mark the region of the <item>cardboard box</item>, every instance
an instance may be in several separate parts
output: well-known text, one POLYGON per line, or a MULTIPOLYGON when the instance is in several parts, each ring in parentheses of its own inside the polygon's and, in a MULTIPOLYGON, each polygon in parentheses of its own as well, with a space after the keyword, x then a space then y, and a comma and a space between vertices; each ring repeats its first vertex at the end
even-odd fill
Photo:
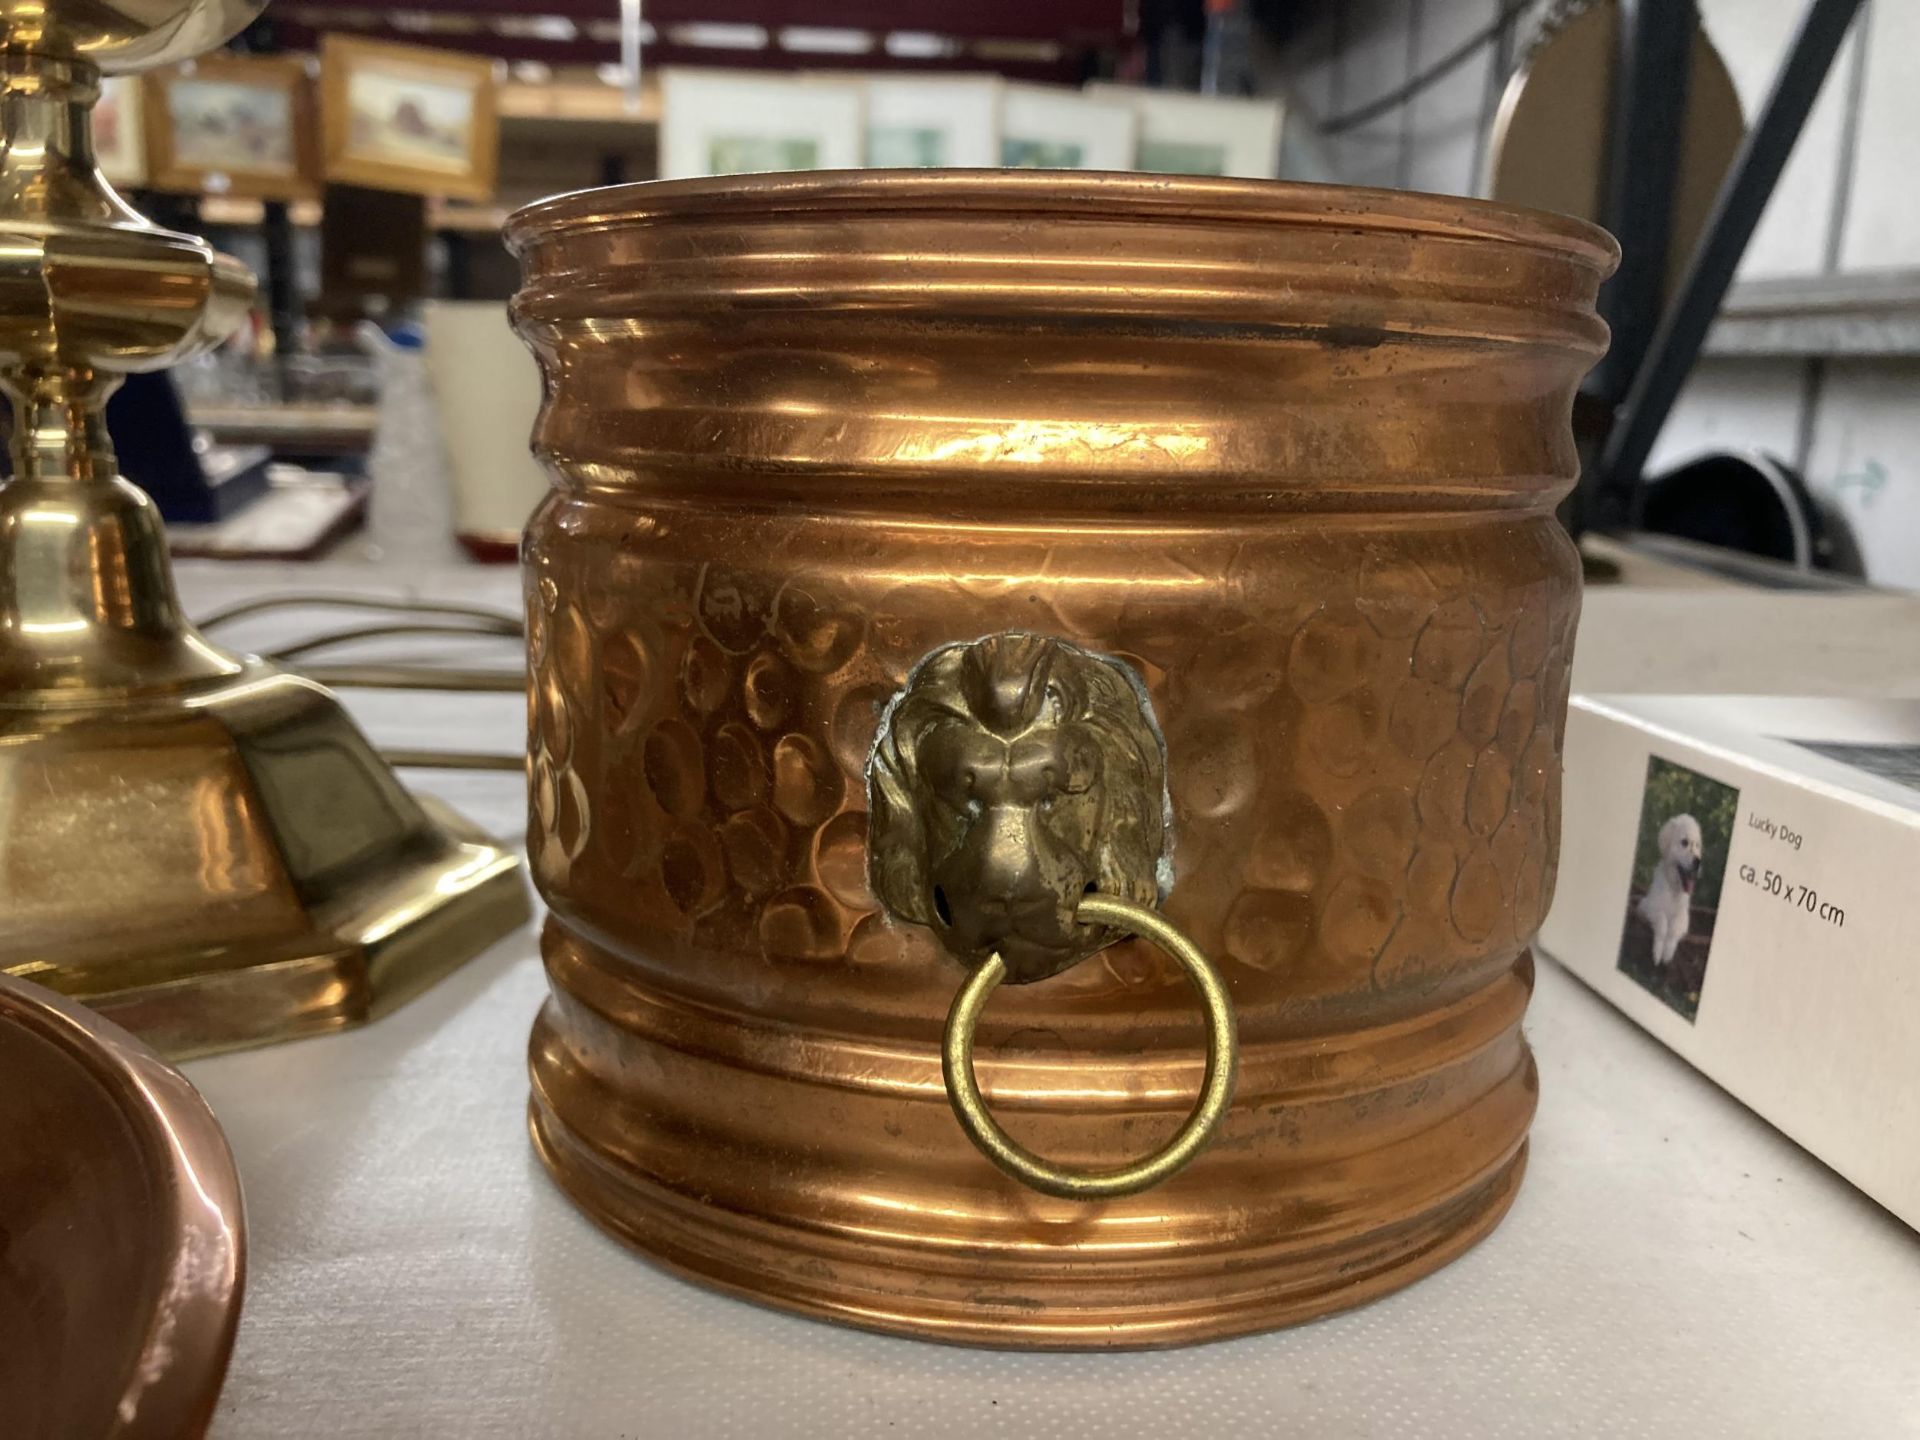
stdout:
POLYGON ((1911 1225, 1920 1227, 1920 702, 1710 696, 1574 697, 1568 720, 1561 856, 1555 900, 1539 946, 1695 1066, 1911 1225))

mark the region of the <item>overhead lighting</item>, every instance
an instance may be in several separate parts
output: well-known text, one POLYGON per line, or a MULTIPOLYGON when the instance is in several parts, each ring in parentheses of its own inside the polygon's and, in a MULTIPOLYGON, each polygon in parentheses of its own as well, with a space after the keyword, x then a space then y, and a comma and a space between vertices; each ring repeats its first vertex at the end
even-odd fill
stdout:
MULTIPOLYGON (((610 44, 620 44, 622 29, 621 21, 613 20, 592 20, 585 23, 584 29, 588 37, 594 41, 610 44)), ((642 45, 652 45, 657 38, 655 28, 642 18, 639 28, 642 45)))
POLYGON ((641 109, 642 87, 643 24, 641 13, 641 0, 620 0, 620 45, 623 98, 624 109, 636 116, 641 109))
POLYGON ((884 46, 887 54, 899 58, 928 59, 945 58, 957 53, 957 45, 949 38, 929 32, 895 31, 886 36, 884 46))
POLYGON ((693 48, 756 50, 767 48, 770 38, 768 30, 759 25, 720 22, 695 22, 669 27, 667 36, 673 43, 693 48))
POLYGON ((563 16, 547 15, 505 15, 495 19, 493 28, 500 34, 509 38, 547 41, 564 43, 574 41, 578 36, 578 29, 573 21, 563 16))
POLYGON ((811 26, 788 26, 777 32, 781 49, 797 53, 853 55, 866 54, 873 48, 874 36, 869 32, 851 28, 811 26))
MULTIPOLYGON (((424 35, 475 35, 483 32, 479 20, 472 16, 403 10, 388 13, 377 17, 395 29, 408 33, 424 35)), ((341 23, 336 17, 326 29, 341 23)))

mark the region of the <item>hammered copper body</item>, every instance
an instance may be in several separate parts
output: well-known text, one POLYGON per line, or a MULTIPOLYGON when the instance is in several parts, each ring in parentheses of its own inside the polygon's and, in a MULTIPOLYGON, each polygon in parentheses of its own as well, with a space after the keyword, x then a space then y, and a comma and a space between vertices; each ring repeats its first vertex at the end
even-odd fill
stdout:
MULTIPOLYGON (((531 644, 532 867, 552 910, 543 945, 553 993, 532 1034, 533 1137, 547 1166, 582 1207, 644 1251, 707 1282, 811 1313, 944 1340, 1058 1347, 1169 1345, 1271 1327, 1362 1301, 1433 1270, 1493 1227, 1519 1183, 1537 1081, 1520 1026, 1533 975, 1527 947, 1553 890, 1562 723, 1578 594, 1577 555, 1550 513, 1575 474, 1569 400, 1605 340, 1592 301, 1616 251, 1587 225, 1458 200, 1262 183, 1119 176, 877 172, 657 184, 563 197, 520 213, 508 230, 526 271, 515 315, 548 380, 535 440, 555 479, 525 541, 531 644), (1053 635, 1135 667, 1165 735, 1174 882, 1163 911, 1215 959, 1239 1016, 1240 1084, 1218 1139, 1185 1172, 1142 1194, 1094 1203, 1035 1195, 991 1167, 959 1132, 941 1082, 941 1024, 964 974, 921 927, 887 919, 867 883, 865 770, 881 707, 929 650, 1006 630, 1053 635)), ((991 1001, 974 1052, 982 1089, 1009 1133, 1060 1163, 1110 1165, 1162 1146, 1193 1102, 1203 1063, 1202 1022, 1175 966, 1132 941, 991 1001)))
POLYGON ((201 1097, 179 1073, 121 1028, 41 987, 0 976, 0 1433, 24 1440, 178 1440, 201 1435, 211 1419, 235 1336, 242 1294, 245 1230, 239 1181, 224 1136, 201 1097))

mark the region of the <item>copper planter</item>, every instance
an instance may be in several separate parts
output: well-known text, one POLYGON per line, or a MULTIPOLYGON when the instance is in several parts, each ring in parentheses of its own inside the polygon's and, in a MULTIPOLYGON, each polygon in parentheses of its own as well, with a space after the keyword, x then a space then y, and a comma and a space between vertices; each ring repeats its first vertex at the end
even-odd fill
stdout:
POLYGON ((1570 395, 1605 342, 1592 302, 1617 252, 1590 226, 1460 200, 1272 184, 1118 176, 872 172, 649 185, 566 197, 521 212, 508 231, 526 272, 514 316, 547 375, 535 442, 555 478, 524 546, 531 640, 532 867, 552 911, 543 942, 553 993, 531 1037, 533 1139, 556 1178, 591 1215, 650 1254, 707 1282, 809 1313, 944 1340, 1054 1347, 1167 1345, 1277 1326, 1374 1297, 1440 1266, 1494 1226, 1518 1185, 1537 1082, 1520 1027, 1533 973, 1527 947, 1554 886, 1560 745, 1580 568, 1551 511, 1574 475, 1570 395), (1182 973, 1157 950, 1073 914, 1080 887, 1156 906, 1212 960, 1237 1015, 1238 1087, 1210 1146, 1171 1180, 1117 1199, 1041 1195, 990 1165, 955 1122, 941 1068, 942 1028, 969 966, 1001 952, 1015 980, 986 1006, 972 1057, 987 1104, 1017 1142, 1062 1167, 1098 1170, 1166 1146, 1200 1091, 1211 1032, 1182 973))

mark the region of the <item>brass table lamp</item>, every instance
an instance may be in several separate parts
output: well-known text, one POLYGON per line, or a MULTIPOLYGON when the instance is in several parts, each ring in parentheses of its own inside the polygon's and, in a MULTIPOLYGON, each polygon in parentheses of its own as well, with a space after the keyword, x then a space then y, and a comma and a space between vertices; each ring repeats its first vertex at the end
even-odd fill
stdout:
POLYGON ((226 39, 260 10, 251 0, 0 0, 0 383, 13 403, 12 478, 0 487, 0 968, 77 997, 175 1057, 260 1043, 362 1023, 418 991, 528 917, 518 859, 430 799, 410 796, 327 691, 254 658, 225 652, 196 632, 180 611, 156 507, 117 471, 102 408, 121 374, 158 369, 214 346, 242 320, 254 289, 249 272, 199 239, 159 229, 128 207, 97 173, 89 130, 100 74, 176 63, 226 39))

